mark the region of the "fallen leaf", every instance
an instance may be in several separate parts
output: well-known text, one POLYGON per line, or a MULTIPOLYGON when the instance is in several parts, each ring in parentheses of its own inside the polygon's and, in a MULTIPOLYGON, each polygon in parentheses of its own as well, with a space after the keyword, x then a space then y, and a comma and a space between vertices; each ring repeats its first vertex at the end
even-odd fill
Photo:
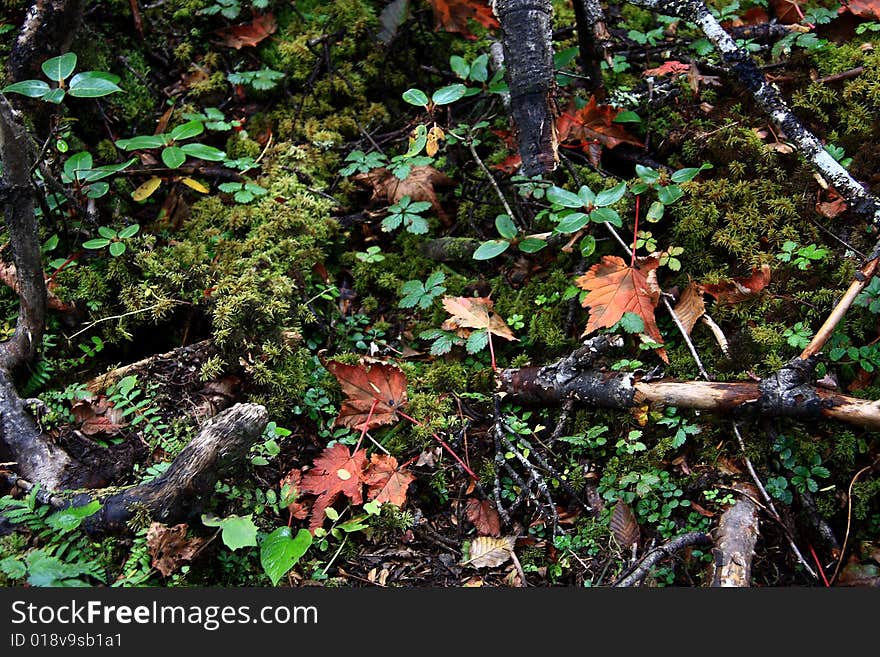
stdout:
POLYGON ((353 504, 359 504, 363 502, 362 485, 362 476, 367 463, 366 450, 360 449, 352 455, 346 445, 338 443, 326 449, 314 460, 313 467, 302 475, 301 488, 303 492, 318 495, 313 504, 309 528, 313 530, 321 526, 325 518, 324 511, 342 495, 349 498, 353 504))
MULTIPOLYGON (((601 328, 609 328, 615 325, 626 312, 633 312, 643 319, 646 334, 659 344, 663 344, 663 340, 655 321, 654 308, 658 302, 660 291, 656 278, 657 258, 645 258, 633 268, 629 266, 619 257, 606 255, 575 281, 577 286, 589 292, 582 302, 583 306, 589 308, 589 320, 583 334, 585 336, 601 328)), ((658 353, 665 362, 669 362, 665 352, 662 348, 658 353)))
POLYGON ((835 218, 847 210, 848 206, 844 199, 839 194, 832 186, 827 189, 821 190, 818 197, 815 208, 818 214, 831 219, 835 218))
POLYGON ((80 431, 84 434, 90 436, 100 434, 115 435, 128 424, 123 415, 122 411, 113 407, 104 395, 95 398, 80 400, 73 405, 71 410, 75 418, 80 424, 80 431))
POLYGON ((688 72, 691 68, 691 64, 687 64, 674 60, 670 60, 658 67, 647 70, 643 72, 643 77, 659 77, 669 75, 675 75, 688 72))
POLYGON ((645 146, 626 132, 625 127, 612 121, 623 111, 608 105, 598 105, 595 96, 591 96, 589 103, 579 110, 575 108, 573 101, 557 120, 557 126, 558 142, 563 142, 572 140, 586 142, 597 140, 603 145, 609 148, 613 148, 622 143, 626 143, 640 147, 645 146))
POLYGON ((465 511, 468 519, 475 527, 479 535, 497 537, 501 536, 501 521, 500 516, 491 501, 487 500, 480 500, 472 497, 467 500, 465 511))
POLYGON ((469 559, 461 565, 469 565, 475 568, 490 568, 499 566, 507 562, 511 557, 516 539, 514 536, 504 537, 499 538, 486 536, 482 536, 472 540, 470 544, 469 559))
POLYGON ((493 12, 489 2, 481 0, 429 0, 434 12, 434 20, 435 30, 442 29, 451 33, 458 33, 470 40, 476 39, 475 35, 471 33, 468 23, 472 19, 487 28, 498 28, 499 24, 493 12))
POLYGON ((769 3, 778 22, 782 24, 794 24, 799 23, 805 16, 800 8, 800 4, 795 0, 770 0, 769 3))
POLYGON ((405 504, 408 486, 415 480, 415 476, 407 470, 399 469, 397 460, 394 456, 381 454, 372 454, 370 465, 364 476, 364 481, 368 487, 367 498, 382 504, 387 502, 399 507, 405 504))
POLYGON ((442 300, 444 308, 451 316, 440 326, 443 330, 472 329, 484 329, 493 334, 511 341, 519 341, 499 315, 493 311, 493 301, 487 297, 458 297, 444 296, 442 300))
MULTIPOLYGON (((8 286, 17 294, 19 294, 19 281, 16 267, 14 263, 9 262, 7 263, 0 263, 0 282, 8 286)), ((47 305, 49 309, 64 313, 75 311, 76 309, 75 305, 64 301, 57 297, 52 290, 54 283, 47 284, 47 305)))
POLYGON ((692 330, 696 323, 705 313, 705 304, 702 292, 698 284, 691 280, 688 286, 682 294, 674 309, 675 314, 684 327, 687 335, 691 334, 692 330))
POLYGON ((727 304, 738 303, 753 297, 761 291, 770 283, 771 271, 767 263, 758 268, 754 268, 750 276, 732 279, 715 284, 705 284, 701 286, 704 292, 714 297, 718 303, 727 304))
POLYGON ((843 568, 836 582, 836 586, 869 587, 880 587, 880 567, 872 563, 861 564, 856 556, 851 556, 848 561, 847 565, 843 568))
POLYGON ((237 49, 247 46, 255 46, 277 30, 277 26, 274 15, 269 12, 256 18, 250 23, 243 24, 221 29, 215 32, 220 38, 220 42, 224 45, 237 49))
POLYGON ((372 198, 391 204, 395 203, 405 196, 409 196, 412 201, 426 201, 430 203, 433 211, 444 221, 450 218, 439 203, 436 188, 449 187, 455 185, 454 181, 438 170, 430 166, 417 166, 412 168, 407 178, 402 180, 398 178, 390 171, 383 167, 374 169, 369 172, 358 174, 353 177, 355 181, 368 186, 373 190, 372 198))
POLYGON ((204 544, 206 539, 200 537, 186 538, 188 526, 184 522, 171 527, 158 522, 153 522, 147 532, 147 545, 151 560, 151 566, 157 569, 165 578, 177 570, 185 562, 190 561, 204 544))
POLYGON ((508 174, 513 174, 518 170, 522 163, 522 159, 520 153, 512 153, 499 163, 491 165, 490 167, 508 174))
POLYGON ((301 520, 305 519, 308 515, 310 507, 300 500, 302 473, 300 469, 291 469, 279 482, 279 490, 283 491, 285 485, 290 487, 285 499, 292 500, 287 506, 288 510, 292 517, 301 520))
POLYGON ((407 403, 407 381, 404 373, 395 365, 362 357, 359 365, 349 365, 330 360, 325 366, 335 376, 347 398, 342 403, 335 424, 358 429, 369 428, 397 422, 397 409, 407 403))
POLYGON ((439 149, 439 142, 445 139, 445 132, 438 126, 434 124, 427 133, 425 150, 429 157, 434 157, 437 153, 439 149))
POLYGON ((839 10, 841 12, 848 11, 858 16, 871 20, 880 20, 880 3, 875 0, 851 0, 839 10))
POLYGON ((628 551, 632 548, 633 545, 637 545, 640 539, 640 529, 638 523, 632 510, 624 501, 618 500, 613 510, 610 522, 610 528, 615 539, 620 547, 628 551))

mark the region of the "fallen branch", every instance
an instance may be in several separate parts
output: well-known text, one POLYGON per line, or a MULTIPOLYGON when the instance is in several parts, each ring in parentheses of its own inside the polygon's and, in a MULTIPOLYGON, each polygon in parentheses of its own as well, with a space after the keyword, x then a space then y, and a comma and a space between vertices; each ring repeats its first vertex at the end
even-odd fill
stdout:
POLYGON ((758 535, 758 507, 751 499, 759 493, 754 487, 748 484, 736 484, 735 489, 742 494, 733 505, 723 512, 715 532, 717 537, 715 543, 712 582, 712 587, 750 587, 752 558, 758 535))
POLYGON ((709 545, 713 543, 709 536, 701 532, 690 532, 671 539, 662 545, 646 553, 631 571, 612 585, 614 587, 633 587, 644 579, 655 565, 664 559, 672 555, 679 550, 692 545, 709 545))

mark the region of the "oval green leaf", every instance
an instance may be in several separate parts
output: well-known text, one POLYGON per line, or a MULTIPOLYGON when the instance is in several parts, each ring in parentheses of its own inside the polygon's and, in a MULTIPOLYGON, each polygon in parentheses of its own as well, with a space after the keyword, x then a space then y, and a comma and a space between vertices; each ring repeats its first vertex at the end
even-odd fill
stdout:
POLYGON ((521 251, 527 253, 535 253, 548 246, 545 240, 532 237, 528 237, 519 242, 518 246, 521 251))
POLYGON ((118 232, 118 237, 122 239, 127 239, 132 237, 138 233, 140 228, 139 224, 132 224, 127 226, 118 232))
POLYGON ((499 214, 495 220, 495 225, 498 232, 502 237, 509 240, 514 238, 517 234, 518 231, 515 225, 509 216, 505 214, 499 214))
POLYGON ((71 75, 77 64, 77 55, 71 51, 60 56, 51 58, 43 62, 41 66, 43 72, 49 79, 57 82, 61 82, 71 75))
POLYGON ((443 87, 435 91, 432 95, 432 101, 437 105, 443 105, 452 103, 458 100, 464 96, 467 90, 466 86, 459 83, 454 84, 443 87))
POLYGON ((658 170, 638 164, 635 164, 635 171, 638 177, 647 184, 653 184, 658 180, 660 175, 658 170))
POLYGON ((173 129, 170 134, 172 139, 178 141, 188 139, 197 136, 203 132, 204 132, 204 126, 202 122, 197 120, 192 120, 173 129))
POLYGON ((111 242, 107 239, 97 238, 95 239, 89 240, 83 243, 83 248, 88 249, 100 249, 105 247, 111 242))
POLYGON ((582 212, 575 212, 563 218, 556 227, 556 231, 560 233, 573 233, 581 229, 590 222, 590 216, 582 212))
POLYGON ((427 95, 419 89, 411 88, 402 93, 402 97, 405 102, 417 106, 427 106, 429 102, 427 95))
POLYGON ((476 260, 488 260, 501 254, 509 248, 510 242, 503 240, 492 240, 481 243, 472 256, 476 260))
POLYGON ((455 55, 450 56, 450 67, 455 75, 462 79, 467 79, 470 73, 470 65, 461 56, 455 55))
POLYGON ((663 217, 665 210, 665 205, 659 201, 654 201, 649 208, 646 216, 646 220, 651 223, 655 223, 663 217))
POLYGON ((622 182, 617 185, 607 190, 603 190, 597 194, 594 203, 597 206, 602 207, 614 204, 622 198, 626 191, 626 182, 622 182))
POLYGON ((163 149, 161 156, 162 160, 166 167, 173 169, 175 169, 183 165, 186 160, 186 153, 180 148, 176 146, 170 146, 163 149))
POLYGON ((555 204, 570 208, 579 208, 585 205, 584 200, 578 195, 556 186, 552 186, 547 191, 546 196, 549 201, 555 204))
POLYGON ((264 539, 261 545, 260 555, 261 565, 274 586, 282 579, 307 551, 312 542, 312 535, 307 529, 300 529, 293 538, 291 528, 284 526, 276 529, 264 539))
POLYGON ((612 121, 614 123, 641 123, 642 121, 641 117, 636 113, 632 111, 626 110, 619 113, 612 121))
POLYGON ((596 223, 608 223, 618 227, 622 227, 622 220, 619 214, 615 210, 605 207, 597 208, 590 213, 590 220, 596 223))
POLYGON ((93 76, 84 77, 74 76, 69 86, 69 92, 71 96, 82 98, 96 98, 106 96, 123 90, 120 87, 110 80, 104 78, 93 76))
POLYGON ((115 230, 107 226, 101 226, 98 228, 98 232, 101 237, 108 239, 113 239, 117 238, 117 234, 115 230))
POLYGON ((2 89, 2 93, 14 93, 26 96, 32 98, 42 98, 52 90, 46 82, 39 80, 25 80, 7 86, 2 89))
POLYGON ((199 143, 195 143, 191 144, 186 144, 180 148, 188 155, 196 158, 208 161, 222 161, 226 156, 225 152, 219 149, 199 143))
POLYGON ((596 248, 596 239, 591 235, 585 235, 580 242, 580 247, 581 253, 583 257, 588 257, 594 253, 596 248))
POLYGON ((159 148, 165 145, 165 135, 144 135, 126 139, 120 139, 115 142, 116 146, 124 150, 129 151, 139 149, 144 149, 159 148))
POLYGON ((113 257, 117 257, 121 255, 125 252, 126 248, 125 243, 121 242, 112 242, 109 248, 109 252, 113 257))
POLYGON ((671 175, 671 180, 675 183, 681 183, 691 181, 700 173, 701 169, 699 168, 684 168, 676 171, 671 175))
POLYGON ((42 96, 43 101, 52 103, 57 104, 61 103, 66 95, 65 90, 60 88, 51 89, 51 90, 42 96))
POLYGON ((669 205, 680 199, 683 195, 683 190, 678 185, 672 184, 673 185, 662 186, 658 188, 657 192, 659 201, 665 205, 669 205))

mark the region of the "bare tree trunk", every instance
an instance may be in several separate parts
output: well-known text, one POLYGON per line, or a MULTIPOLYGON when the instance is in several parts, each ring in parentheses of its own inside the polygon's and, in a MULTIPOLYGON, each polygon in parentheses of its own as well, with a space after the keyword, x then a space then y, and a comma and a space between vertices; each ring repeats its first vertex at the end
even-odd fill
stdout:
POLYGON ((81 21, 84 4, 83 0, 35 0, 29 9, 24 23, 14 44, 8 62, 8 70, 13 81, 17 81, 41 77, 40 64, 48 58, 67 52, 81 21))
POLYGON ((519 149, 522 160, 521 171, 524 176, 533 176, 548 173, 555 169, 558 161, 555 116, 551 94, 553 82, 552 7, 550 0, 494 0, 493 9, 500 22, 510 97, 511 114, 516 125, 519 149))
POLYGON ((576 16, 579 51, 583 70, 589 78, 588 90, 595 96, 598 102, 604 102, 606 95, 602 74, 601 63, 604 59, 605 43, 609 41, 611 37, 606 26, 604 13, 598 0, 573 0, 573 6, 576 16))

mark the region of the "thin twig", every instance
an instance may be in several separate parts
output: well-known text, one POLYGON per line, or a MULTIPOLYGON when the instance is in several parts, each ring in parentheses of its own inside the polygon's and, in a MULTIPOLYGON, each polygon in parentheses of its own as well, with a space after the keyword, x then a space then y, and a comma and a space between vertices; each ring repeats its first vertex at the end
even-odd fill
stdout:
POLYGON ((512 209, 501 190, 497 182, 478 154, 474 146, 473 141, 469 139, 467 143, 472 156, 479 167, 487 177, 496 194, 509 217, 521 227, 523 226, 522 222, 512 209))
POLYGON ((680 332, 697 365, 699 372, 708 382, 712 380, 705 369, 697 351, 687 332, 687 331, 669 302, 665 293, 661 293, 661 298, 666 308, 680 332))
POLYGON ((878 463, 874 463, 859 470, 852 479, 848 487, 847 498, 847 523, 845 535, 838 560, 833 573, 829 581, 832 585, 837 578, 840 567, 845 556, 846 550, 851 528, 852 510, 852 489, 855 483, 860 476, 867 471, 875 467, 878 463))

